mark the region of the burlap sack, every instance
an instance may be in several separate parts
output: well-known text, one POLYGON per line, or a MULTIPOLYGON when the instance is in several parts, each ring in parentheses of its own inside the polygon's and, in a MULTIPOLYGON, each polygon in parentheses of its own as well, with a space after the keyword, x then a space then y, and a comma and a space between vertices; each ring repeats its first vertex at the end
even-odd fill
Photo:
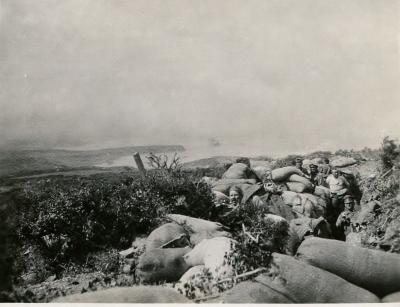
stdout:
POLYGON ((289 176, 287 180, 291 182, 299 182, 304 184, 309 189, 313 187, 313 186, 310 180, 309 179, 302 176, 300 176, 296 174, 293 174, 289 176))
POLYGON ((357 163, 357 159, 356 161, 355 159, 350 157, 345 157, 341 156, 333 159, 330 164, 334 167, 339 167, 337 168, 345 167, 353 165, 357 163))
POLYGON ((372 293, 366 290, 356 286, 333 274, 298 260, 290 256, 274 253, 273 256, 273 265, 277 267, 276 276, 272 276, 264 274, 258 276, 255 280, 268 286, 284 295, 294 302, 299 303, 364 303, 379 302, 379 299, 372 293))
POLYGON ((297 258, 308 263, 337 275, 352 283, 370 291, 381 297, 400 290, 400 255, 354 246, 341 241, 316 238, 308 238, 300 246, 297 252, 297 258))
POLYGON ((382 298, 381 302, 384 303, 399 303, 400 301, 400 292, 394 292, 396 293, 392 293, 388 295, 383 298, 382 298))
POLYGON ((160 282, 165 281, 169 282, 178 281, 179 279, 190 267, 184 260, 183 256, 189 252, 192 249, 187 247, 185 248, 176 248, 154 249, 147 251, 140 256, 136 271, 137 277, 144 282, 160 282))
POLYGON ((146 250, 149 250, 162 247, 164 245, 169 243, 173 241, 175 242, 175 247, 182 247, 189 246, 190 242, 189 241, 189 235, 182 226, 175 223, 167 223, 152 231, 149 235, 146 241, 146 250))
POLYGON ((189 230, 190 240, 191 244, 195 245, 199 243, 204 239, 207 239, 217 237, 229 237, 232 235, 228 232, 226 227, 219 223, 205 220, 191 217, 177 214, 167 214, 166 218, 178 224, 183 226, 187 230, 189 230))
POLYGON ((287 186, 288 190, 293 192, 300 193, 304 193, 308 192, 312 193, 313 191, 313 189, 309 187, 311 186, 306 186, 305 184, 298 182, 286 182, 285 185, 287 186))
POLYGON ((193 250, 184 255, 184 259, 188 266, 192 267, 199 265, 204 265, 210 272, 214 277, 230 277, 233 273, 233 269, 229 263, 227 256, 229 256, 233 250, 235 245, 236 241, 229 238, 223 237, 217 237, 210 239, 206 239, 202 241, 197 245, 193 249, 193 250))
POLYGON ((277 304, 294 303, 294 302, 280 292, 276 291, 265 285, 255 281, 247 281, 239 283, 232 288, 224 293, 221 297, 217 299, 215 303, 219 302, 228 303, 240 303, 244 304, 259 303, 275 303, 277 304))
POLYGON ((246 164, 242 163, 233 163, 222 176, 223 179, 249 179, 250 169, 246 164))
POLYGON ((293 166, 285 166, 287 167, 278 168, 271 171, 271 180, 279 182, 286 181, 291 175, 296 174, 300 176, 304 175, 303 174, 302 171, 297 168, 293 166))
POLYGON ((256 184, 256 180, 254 179, 221 179, 212 184, 212 189, 213 191, 217 191, 225 194, 228 195, 231 187, 236 186, 240 187, 244 187, 247 185, 252 185, 256 184))

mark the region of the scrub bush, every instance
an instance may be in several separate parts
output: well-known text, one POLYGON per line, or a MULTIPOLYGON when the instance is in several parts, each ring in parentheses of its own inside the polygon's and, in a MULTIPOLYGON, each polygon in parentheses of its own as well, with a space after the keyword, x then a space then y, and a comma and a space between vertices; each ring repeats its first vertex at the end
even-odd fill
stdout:
POLYGON ((116 182, 110 182, 103 180, 76 178, 65 184, 60 179, 48 179, 26 184, 23 194, 26 200, 20 207, 17 232, 21 241, 39 247, 44 254, 54 266, 71 261, 84 260, 86 255, 90 252, 112 248, 127 248, 137 235, 148 233, 160 224, 167 213, 180 213, 204 218, 208 216, 213 204, 213 197, 210 188, 204 183, 198 182, 189 174, 177 172, 153 171, 144 176, 128 176, 116 182))

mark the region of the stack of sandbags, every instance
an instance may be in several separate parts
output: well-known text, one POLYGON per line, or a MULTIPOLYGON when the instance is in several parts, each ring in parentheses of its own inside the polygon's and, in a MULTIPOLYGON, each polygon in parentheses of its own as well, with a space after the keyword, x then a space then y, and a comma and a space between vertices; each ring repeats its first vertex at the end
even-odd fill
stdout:
POLYGON ((191 303, 188 299, 174 290, 166 287, 158 286, 136 286, 132 287, 118 287, 109 289, 70 295, 64 297, 60 297, 52 301, 55 303, 138 303, 191 303))
POLYGON ((192 250, 191 246, 196 245, 204 239, 223 236, 228 237, 231 235, 225 230, 223 225, 218 223, 176 214, 171 214, 166 216, 171 222, 161 226, 151 232, 146 241, 146 250, 139 258, 136 268, 136 272, 139 279, 144 282, 160 282, 164 281, 171 282, 176 281, 193 265, 187 263, 183 256, 192 250))
POLYGON ((316 267, 315 267, 286 255, 274 253, 273 258, 272 268, 274 268, 274 272, 257 276, 255 280, 285 297, 289 301, 297 303, 367 303, 379 302, 379 299, 372 293, 364 289, 352 284, 340 277, 316 267))
POLYGON ((308 217, 317 218, 324 215, 326 211, 327 204, 323 199, 312 194, 306 193, 298 193, 291 191, 283 191, 281 195, 286 205, 289 205, 298 217, 306 216, 308 217))
POLYGON ((400 291, 400 255, 359 247, 353 246, 341 241, 332 240, 317 238, 308 238, 300 246, 297 253, 297 258, 312 265, 333 273, 352 283, 370 291, 381 297, 396 292, 400 291))
POLYGON ((338 156, 333 159, 332 159, 330 163, 333 167, 337 167, 340 168, 350 166, 355 164, 358 162, 354 158, 342 156, 338 156))
POLYGON ((293 166, 288 166, 276 169, 271 171, 271 179, 275 182, 284 183, 289 190, 295 192, 300 193, 309 192, 313 192, 314 188, 313 184, 306 178, 304 176, 303 172, 297 168, 293 166))
POLYGON ((191 245, 196 245, 202 241, 203 239, 207 239, 217 237, 231 237, 231 234, 228 232, 226 227, 220 223, 191 217, 177 214, 169 214, 165 217, 173 222, 178 224, 185 228, 189 233, 191 245))
POLYGON ((213 301, 213 303, 302 303, 371 303, 379 302, 379 298, 372 293, 366 290, 356 286, 333 274, 297 260, 289 256, 274 253, 272 265, 269 273, 259 275, 252 281, 247 281, 240 283, 229 290, 223 293, 221 297, 213 301))

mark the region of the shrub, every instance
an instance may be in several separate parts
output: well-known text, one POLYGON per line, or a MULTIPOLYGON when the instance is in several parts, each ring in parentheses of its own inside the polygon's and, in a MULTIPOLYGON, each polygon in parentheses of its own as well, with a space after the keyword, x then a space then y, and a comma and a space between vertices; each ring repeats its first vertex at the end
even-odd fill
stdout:
POLYGON ((398 149, 398 147, 395 141, 396 140, 391 139, 387 136, 383 139, 381 147, 381 152, 380 156, 383 168, 385 170, 392 168, 394 165, 395 160, 396 160, 400 153, 398 149))
POLYGON ((89 252, 103 249, 108 247, 121 248, 127 247, 138 234, 148 233, 160 224, 164 215, 168 213, 176 213, 192 215, 207 218, 212 207, 213 197, 210 189, 207 184, 198 182, 190 175, 180 172, 151 171, 145 177, 137 176, 127 176, 122 180, 112 183, 102 180, 75 178, 66 185, 61 180, 49 179, 27 184, 24 190, 24 195, 28 204, 21 207, 18 226, 18 233, 21 239, 41 248, 52 264, 56 266, 71 260, 82 260, 89 252))
POLYGON ((272 169, 275 169, 287 166, 291 166, 294 165, 293 162, 297 157, 303 157, 299 155, 289 155, 283 158, 277 159, 276 162, 272 165, 272 169))

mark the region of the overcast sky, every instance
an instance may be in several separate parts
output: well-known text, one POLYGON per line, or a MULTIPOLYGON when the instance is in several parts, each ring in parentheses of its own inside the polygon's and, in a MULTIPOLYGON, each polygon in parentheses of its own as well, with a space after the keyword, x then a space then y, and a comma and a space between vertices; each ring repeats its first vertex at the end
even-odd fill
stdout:
POLYGON ((400 112, 399 1, 393 0, 263 0, 257 1, 217 0, 0 0, 0 147, 13 145, 59 147, 102 147, 153 144, 189 144, 205 142, 209 137, 216 137, 226 144, 264 144, 266 150, 277 151, 377 147, 385 134, 400 137, 400 112))

